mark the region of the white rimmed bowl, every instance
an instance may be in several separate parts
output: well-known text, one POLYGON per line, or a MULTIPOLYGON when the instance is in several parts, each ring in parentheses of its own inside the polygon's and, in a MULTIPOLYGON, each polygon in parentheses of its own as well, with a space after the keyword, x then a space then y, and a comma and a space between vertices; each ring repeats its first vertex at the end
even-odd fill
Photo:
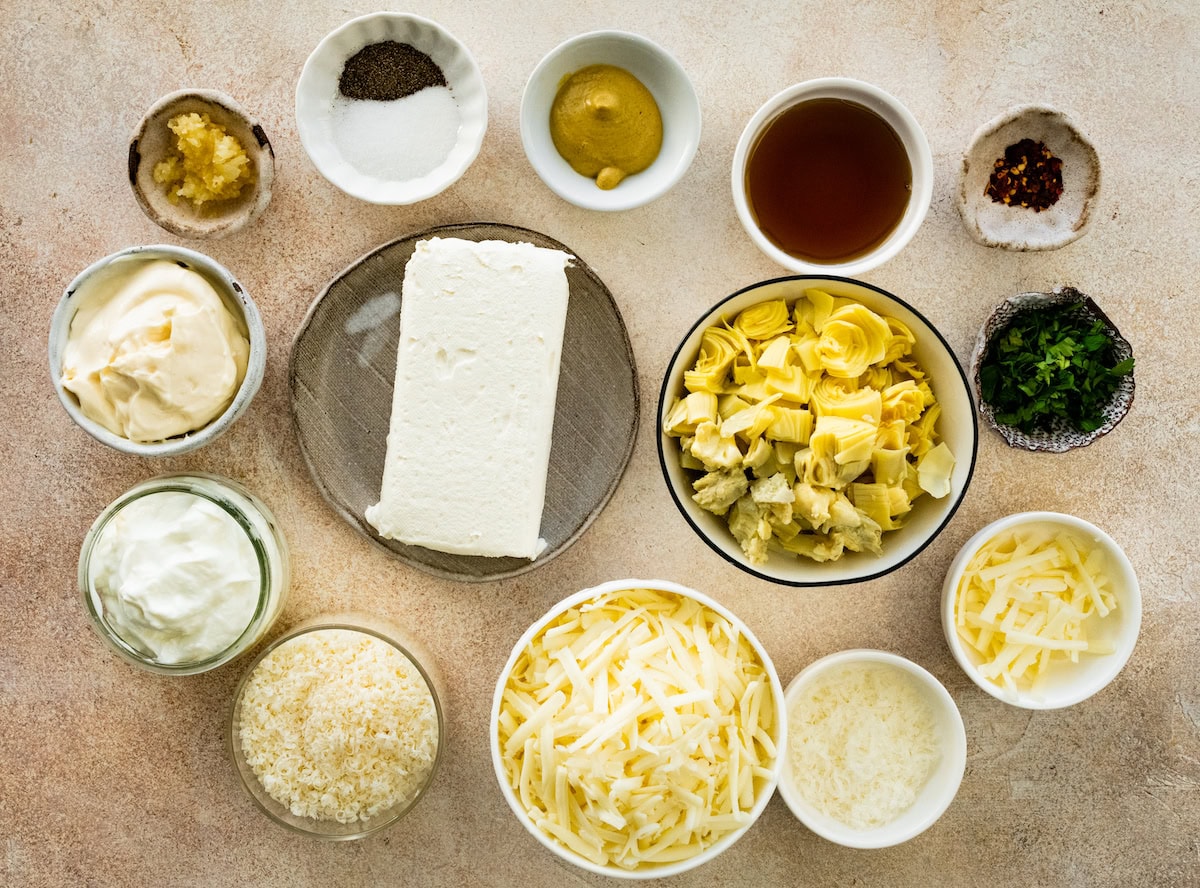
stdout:
MULTIPOLYGON (((851 848, 882 848, 900 844, 923 832, 935 823, 953 801, 965 770, 966 754, 965 729, 957 706, 942 684, 924 668, 898 655, 876 650, 847 650, 823 657, 802 670, 789 684, 785 693, 789 713, 807 687, 832 670, 848 667, 887 666, 906 672, 919 686, 934 715, 942 757, 911 806, 890 822, 870 829, 854 829, 821 812, 803 797, 795 786, 790 751, 785 752, 778 791, 794 815, 811 831, 829 841, 851 848)), ((789 736, 795 738, 798 727, 789 724, 789 736)))
POLYGON ((747 124, 739 139, 733 157, 731 182, 735 209, 740 221, 753 242, 768 257, 792 271, 849 275, 859 274, 875 268, 892 258, 913 238, 923 221, 930 205, 933 181, 933 162, 928 142, 918 122, 898 99, 876 86, 849 78, 831 77, 807 81, 791 86, 777 94, 760 107, 747 124), (761 229, 754 215, 746 189, 746 167, 751 152, 766 129, 782 112, 798 104, 815 99, 839 99, 863 106, 881 117, 898 135, 908 156, 912 170, 912 190, 906 210, 893 231, 879 244, 863 255, 841 262, 817 263, 791 255, 774 243, 761 229))
POLYGON ((995 698, 1021 708, 1039 710, 1064 708, 1085 700, 1103 689, 1117 676, 1132 654, 1140 630, 1142 606, 1140 587, 1132 565, 1124 551, 1107 533, 1089 522, 1074 516, 1055 512, 1023 512, 1004 517, 984 527, 967 541, 950 565, 943 586, 941 613, 944 635, 954 658, 975 684, 995 698), (982 658, 959 637, 955 627, 955 596, 966 566, 983 545, 1001 533, 1036 525, 1050 525, 1088 539, 1106 554, 1117 607, 1104 618, 1091 614, 1085 624, 1089 638, 1112 645, 1112 654, 1081 654, 1078 663, 1058 659, 1052 660, 1041 690, 1020 689, 1014 694, 977 672, 982 658))
POLYGON ((530 75, 523 94, 520 116, 520 129, 525 152, 532 166, 549 188, 566 201, 586 209, 606 211, 626 210, 644 205, 666 193, 685 174, 697 150, 701 132, 701 112, 695 89, 680 63, 664 49, 643 36, 621 31, 596 31, 570 38, 546 55, 530 75), (658 156, 647 170, 627 177, 611 190, 601 190, 592 179, 577 173, 554 147, 549 127, 551 106, 564 79, 581 68, 604 63, 625 69, 644 84, 654 97, 663 120, 663 144, 658 156))
POLYGON ((296 88, 295 106, 298 132, 305 149, 316 168, 327 180, 351 196, 376 204, 405 205, 433 197, 457 181, 477 158, 487 126, 487 97, 481 72, 467 47, 437 23, 417 15, 379 11, 348 21, 323 39, 306 61, 296 88), (422 176, 401 180, 383 179, 361 172, 344 158, 334 139, 333 108, 344 63, 365 46, 389 40, 407 44, 429 56, 441 69, 460 110, 460 122, 457 141, 444 160, 437 167, 422 176))
POLYGON ((243 414, 261 385, 266 362, 266 335, 258 309, 245 289, 226 268, 204 254, 182 247, 160 244, 126 248, 101 259, 86 268, 69 284, 52 317, 49 338, 49 364, 51 377, 60 401, 76 424, 98 441, 122 452, 137 456, 156 457, 173 456, 196 450, 220 436, 243 414), (224 412, 200 429, 159 442, 139 443, 118 435, 83 414, 75 396, 63 387, 61 379, 63 359, 71 324, 90 283, 101 282, 109 275, 121 270, 124 264, 144 262, 162 258, 177 263, 202 275, 214 288, 231 311, 243 321, 247 330, 250 348, 245 376, 233 400, 224 412))
POLYGON ((960 506, 974 471, 978 441, 978 421, 967 380, 949 344, 931 322, 906 302, 879 287, 846 278, 814 275, 779 278, 753 284, 726 297, 695 322, 678 346, 665 373, 657 410, 658 451, 661 468, 673 500, 687 522, 709 547, 735 566, 761 579, 789 586, 827 586, 862 582, 890 573, 920 554, 945 527, 960 506), (664 422, 674 397, 684 393, 683 374, 696 360, 704 330, 725 318, 731 321, 741 310, 760 302, 785 299, 790 305, 809 288, 822 289, 833 295, 851 298, 880 314, 895 317, 908 326, 917 340, 913 353, 928 376, 943 413, 936 427, 956 458, 949 494, 941 499, 921 497, 902 528, 884 534, 882 555, 848 552, 838 561, 820 563, 785 552, 771 551, 766 565, 751 564, 723 518, 703 509, 693 499, 692 476, 681 466, 679 440, 665 434, 664 422))
POLYGON ((765 808, 774 792, 782 765, 782 755, 777 755, 770 768, 771 776, 759 788, 746 825, 725 835, 695 856, 672 863, 654 864, 631 870, 612 865, 602 866, 591 862, 543 832, 532 820, 508 782, 500 749, 498 726, 502 696, 515 663, 530 643, 547 625, 564 612, 594 598, 621 590, 646 589, 666 592, 694 600, 727 620, 749 643, 767 673, 776 714, 776 731, 773 740, 777 750, 785 750, 787 742, 783 687, 768 653, 744 622, 709 596, 674 582, 662 580, 623 579, 610 581, 576 593, 561 601, 529 628, 516 643, 497 681, 489 724, 490 746, 494 770, 504 798, 519 821, 540 843, 562 860, 593 873, 625 879, 661 878, 679 874, 708 862, 731 846, 749 830, 765 808))

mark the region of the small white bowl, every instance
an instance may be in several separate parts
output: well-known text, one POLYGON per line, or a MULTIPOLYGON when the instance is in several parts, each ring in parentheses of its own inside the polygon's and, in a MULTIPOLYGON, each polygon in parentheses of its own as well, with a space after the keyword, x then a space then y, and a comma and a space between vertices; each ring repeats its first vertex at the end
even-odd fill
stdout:
POLYGON ((719 302, 695 322, 677 348, 666 371, 660 393, 657 418, 659 462, 671 496, 688 524, 715 552, 740 569, 767 581, 792 586, 829 586, 868 581, 894 571, 922 552, 950 521, 960 505, 973 475, 978 444, 978 419, 967 381, 952 349, 932 323, 906 302, 878 287, 845 278, 814 275, 779 278, 750 285, 719 302), (941 499, 921 498, 903 528, 884 534, 882 555, 848 552, 837 561, 821 563, 788 552, 772 551, 765 565, 751 564, 723 518, 701 507, 693 499, 692 476, 681 466, 679 441, 665 433, 664 423, 674 397, 684 393, 683 373, 694 365, 705 329, 726 319, 731 320, 745 308, 761 302, 783 299, 791 304, 809 288, 819 288, 835 296, 854 299, 879 314, 894 317, 909 327, 916 339, 914 354, 930 378, 942 412, 937 428, 956 458, 949 494, 941 499))
POLYGON ((1080 238, 1089 227, 1099 195, 1101 172, 1099 158, 1093 145, 1068 116, 1047 105, 1032 104, 1014 107, 981 126, 974 135, 961 163, 958 193, 958 205, 963 224, 970 236, 980 244, 1016 251, 1036 251, 1058 249, 1080 238), (1027 138, 1042 142, 1062 162, 1063 193, 1054 204, 1041 212, 994 202, 985 192, 997 159, 1004 157, 1007 147, 1027 138))
MULTIPOLYGON (((924 668, 900 656, 878 650, 847 650, 823 657, 802 670, 788 685, 785 695, 789 713, 805 688, 831 670, 849 666, 886 665, 905 671, 921 686, 934 713, 943 756, 910 808, 888 823, 872 829, 854 829, 820 812, 798 792, 792 772, 790 750, 786 751, 778 788, 781 796, 792 812, 808 829, 825 839, 846 847, 869 849, 889 847, 906 841, 923 832, 935 823, 953 801, 965 770, 966 754, 965 729, 957 706, 942 684, 924 668)), ((789 724, 789 733, 794 735, 796 728, 789 724)))
POLYGON ((566 201, 586 209, 606 211, 626 210, 647 204, 667 192, 685 173, 696 154, 701 132, 701 112, 696 92, 683 67, 666 50, 644 37, 623 31, 599 31, 582 34, 562 43, 543 58, 531 74, 525 88, 520 111, 520 129, 525 152, 534 169, 551 190, 566 201), (624 69, 642 82, 654 97, 663 120, 663 144, 658 156, 648 169, 623 179, 614 189, 601 190, 592 179, 577 173, 556 150, 549 130, 550 108, 565 78, 584 67, 604 63, 624 69))
POLYGON ((175 456, 198 449, 223 434, 246 409, 261 385, 266 362, 266 336, 259 311, 248 293, 226 268, 204 254, 178 246, 160 244, 126 248, 101 259, 86 268, 69 284, 52 317, 49 338, 49 365, 51 377, 61 403, 78 426, 98 441, 126 454, 149 457, 175 456), (160 442, 138 443, 116 434, 84 415, 75 396, 63 387, 61 379, 63 359, 71 324, 78 309, 80 290, 112 271, 117 264, 145 262, 157 259, 166 259, 180 264, 202 275, 217 291, 230 309, 243 320, 247 329, 250 349, 245 376, 233 400, 224 412, 201 429, 160 442))
POLYGON ((487 126, 487 97, 481 72, 467 48, 437 23, 417 15, 389 12, 378 12, 350 20, 326 36, 307 59, 297 83, 295 105, 298 132, 305 149, 316 168, 330 182, 348 194, 373 204, 408 205, 437 195, 459 179, 478 155, 487 126), (442 163, 425 175, 405 180, 382 179, 360 172, 345 159, 336 144, 333 132, 333 108, 345 62, 366 46, 387 40, 407 44, 429 56, 441 69, 462 115, 456 143, 442 163))
POLYGON ((1065 708, 1087 699, 1108 685, 1122 669, 1132 653, 1140 630, 1142 606, 1140 588, 1131 563, 1121 547, 1105 532, 1089 522, 1071 515, 1052 512, 1023 512, 1007 516, 986 526, 967 541, 951 564, 944 581, 941 612, 944 635, 955 659, 973 682, 993 697, 1020 708, 1038 710, 1065 708), (983 659, 960 639, 956 630, 954 608, 957 588, 968 562, 984 544, 1003 532, 1033 525, 1052 525, 1090 539, 1107 554, 1117 607, 1105 617, 1090 616, 1086 624, 1089 638, 1111 644, 1113 653, 1098 655, 1082 654, 1078 663, 1056 659, 1052 660, 1041 692, 1022 689, 1014 695, 998 684, 980 675, 977 669, 983 659))
POLYGON ((562 860, 593 873, 623 879, 645 879, 664 878, 688 871, 713 859, 731 846, 750 829, 766 807, 776 788, 787 742, 787 732, 783 686, 766 650, 745 623, 723 606, 708 596, 674 582, 662 580, 623 579, 611 581, 578 592, 561 601, 527 630, 516 643, 498 678, 489 721, 490 748, 495 773, 505 800, 520 822, 538 842, 562 860), (779 753, 770 767, 770 777, 760 786, 746 825, 725 835, 695 856, 671 863, 647 865, 633 871, 614 865, 604 866, 593 863, 552 838, 534 823, 508 782, 499 741, 498 728, 502 698, 510 673, 533 638, 562 613, 587 601, 609 593, 633 589, 645 589, 667 592, 692 599, 726 619, 741 636, 747 640, 766 671, 776 714, 776 734, 772 739, 779 753))
POLYGON ((758 109, 744 129, 734 152, 731 183, 735 208, 739 219, 752 240, 766 256, 792 271, 836 274, 850 276, 874 269, 895 256, 913 237, 924 220, 931 201, 933 181, 933 163, 928 141, 915 118, 899 100, 876 86, 849 78, 831 77, 806 81, 783 90, 758 109), (767 126, 789 107, 815 99, 838 99, 858 104, 877 114, 892 128, 902 141, 912 167, 912 190, 907 207, 899 223, 885 240, 865 254, 844 262, 816 263, 786 253, 762 232, 754 216, 746 191, 745 174, 750 153, 767 126))

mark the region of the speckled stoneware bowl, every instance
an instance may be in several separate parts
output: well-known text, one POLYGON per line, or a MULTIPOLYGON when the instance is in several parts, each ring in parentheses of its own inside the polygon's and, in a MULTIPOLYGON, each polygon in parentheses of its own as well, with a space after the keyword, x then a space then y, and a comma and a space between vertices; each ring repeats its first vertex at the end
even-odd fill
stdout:
POLYGON ((81 272, 67 287, 52 317, 49 338, 49 367, 53 383, 60 401, 74 422, 96 440, 117 450, 134 456, 155 457, 175 456, 198 449, 223 434, 247 408, 260 387, 264 374, 267 349, 265 331, 257 306, 243 287, 226 268, 204 254, 178 246, 160 244, 130 247, 100 259, 81 272), (233 400, 221 414, 198 430, 162 441, 145 443, 137 442, 116 434, 84 414, 75 395, 62 386, 63 360, 72 321, 79 308, 81 291, 92 283, 102 283, 110 274, 123 273, 122 264, 164 259, 175 262, 200 274, 215 288, 230 309, 246 326, 249 342, 249 354, 245 376, 233 400))
POLYGON ((1117 362, 1133 356, 1132 347, 1108 317, 1091 298, 1071 287, 1060 287, 1051 292, 1029 292, 1008 297, 993 310, 980 331, 972 354, 971 375, 979 412, 986 424, 999 433, 1010 446, 1021 449, 1059 453, 1087 445, 1110 432, 1127 414, 1134 400, 1135 385, 1133 372, 1124 376, 1110 403, 1104 411, 1105 422, 1093 432, 1082 432, 1058 420, 1048 432, 1028 433, 998 422, 993 408, 983 400, 980 378, 980 367, 990 342, 1023 312, 1050 305, 1079 304, 1088 316, 1102 321, 1109 336, 1113 341, 1114 356, 1117 362))
POLYGON ((963 159, 960 173, 958 203, 963 224, 972 238, 983 245, 1018 251, 1052 250, 1067 245, 1083 235, 1093 217, 1100 186, 1100 162, 1094 146, 1065 114, 1047 105, 1032 104, 1015 107, 986 123, 975 133, 963 159), (996 161, 1004 156, 1006 148, 1026 138, 1042 142, 1062 163, 1063 193, 1054 204, 1039 212, 1026 207, 1015 207, 996 202, 984 192, 996 161))
POLYGON ((239 104, 229 96, 213 90, 181 90, 162 97, 147 112, 132 135, 128 155, 128 175, 137 202, 148 217, 165 230, 182 237, 200 239, 220 238, 244 228, 264 211, 271 198, 275 161, 272 147, 261 125, 239 104), (187 200, 171 203, 164 186, 153 179, 154 168, 175 146, 175 138, 167 123, 175 116, 192 112, 208 115, 212 122, 221 126, 242 145, 254 166, 255 180, 234 199, 208 202, 197 209, 187 200))

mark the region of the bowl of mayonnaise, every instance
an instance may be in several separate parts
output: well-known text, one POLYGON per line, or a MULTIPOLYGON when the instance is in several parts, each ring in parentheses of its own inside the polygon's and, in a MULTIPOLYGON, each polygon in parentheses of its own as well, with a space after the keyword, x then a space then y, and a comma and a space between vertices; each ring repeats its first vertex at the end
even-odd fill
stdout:
POLYGON ((265 331, 256 305, 239 282, 221 264, 194 250, 167 245, 129 247, 93 263, 69 284, 52 318, 49 340, 50 372, 59 398, 74 422, 95 439, 123 452, 141 456, 169 456, 195 450, 222 434, 246 409, 262 382, 266 352, 265 331))
POLYGON ((94 522, 82 545, 77 582, 92 626, 108 646, 129 663, 146 670, 166 675, 189 675, 213 669, 238 656, 261 640, 284 608, 290 576, 287 544, 269 508, 239 483, 212 474, 168 474, 138 484, 110 504, 94 522))

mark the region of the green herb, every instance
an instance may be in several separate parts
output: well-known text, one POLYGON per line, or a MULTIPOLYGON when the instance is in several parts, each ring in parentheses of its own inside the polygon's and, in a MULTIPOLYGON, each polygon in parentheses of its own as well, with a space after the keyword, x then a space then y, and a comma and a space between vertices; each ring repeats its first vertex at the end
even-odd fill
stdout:
POLYGON ((1074 303, 1029 310, 1018 315, 991 340, 980 367, 981 396, 993 409, 997 422, 1028 432, 1048 431, 1056 418, 1083 432, 1094 431, 1106 422, 1103 413, 1124 377, 1133 371, 1133 357, 1116 362, 1112 341, 1103 322, 1090 316, 1080 303, 1074 303))

